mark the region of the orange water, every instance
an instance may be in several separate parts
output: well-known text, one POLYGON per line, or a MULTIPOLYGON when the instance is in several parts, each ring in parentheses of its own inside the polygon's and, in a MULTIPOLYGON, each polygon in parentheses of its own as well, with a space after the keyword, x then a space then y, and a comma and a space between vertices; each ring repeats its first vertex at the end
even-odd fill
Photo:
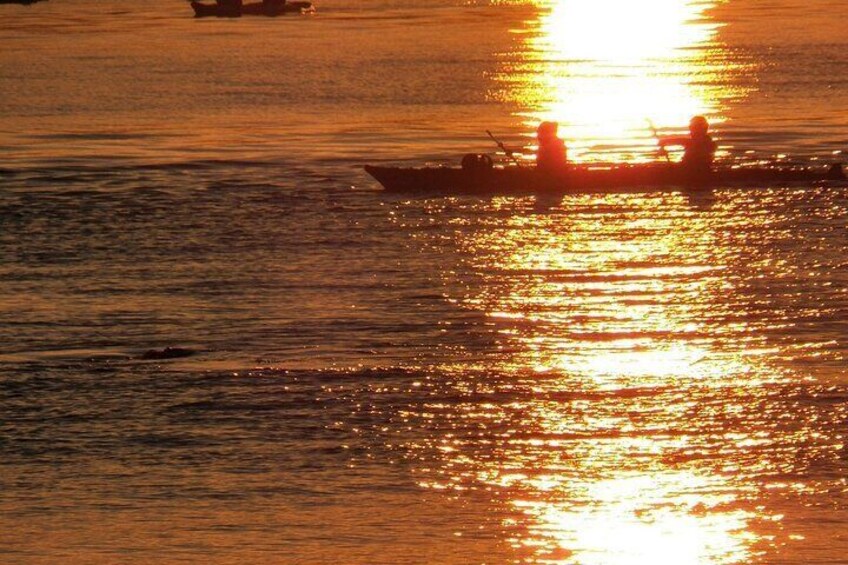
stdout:
POLYGON ((479 3, 370 0, 320 3, 315 16, 196 21, 183 3, 52 0, 30 6, 0 6, 0 355, 0 563, 498 563, 627 564, 843 563, 848 552, 845 423, 848 418, 846 188, 816 186, 721 188, 705 194, 574 195, 562 199, 386 197, 361 169, 363 163, 457 163, 465 151, 496 153, 486 128, 531 159, 535 124, 558 119, 574 160, 656 161, 652 122, 662 135, 682 132, 690 114, 708 116, 726 162, 774 160, 815 165, 841 159, 848 142, 848 65, 843 2, 611 2, 479 3), (143 352, 171 346, 196 352, 185 359, 144 361, 143 352))

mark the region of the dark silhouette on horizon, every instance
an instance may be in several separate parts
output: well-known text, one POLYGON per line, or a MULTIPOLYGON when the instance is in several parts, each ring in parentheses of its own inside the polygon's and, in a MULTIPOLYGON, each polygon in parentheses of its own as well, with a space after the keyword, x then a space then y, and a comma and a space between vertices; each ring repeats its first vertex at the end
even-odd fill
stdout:
POLYGON ((196 17, 204 17, 208 16, 233 18, 245 15, 255 15, 272 17, 288 13, 302 13, 313 9, 313 3, 303 0, 265 0, 244 5, 243 0, 216 0, 216 4, 207 4, 195 1, 190 2, 196 17))

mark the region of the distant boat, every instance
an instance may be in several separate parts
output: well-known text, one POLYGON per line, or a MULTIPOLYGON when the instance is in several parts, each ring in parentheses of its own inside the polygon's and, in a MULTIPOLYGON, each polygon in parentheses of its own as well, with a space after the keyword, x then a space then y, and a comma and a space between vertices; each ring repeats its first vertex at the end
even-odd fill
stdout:
POLYGON ((661 163, 657 164, 575 165, 561 173, 547 174, 537 171, 535 167, 512 166, 503 168, 493 168, 490 160, 488 166, 403 168, 366 165, 364 169, 388 191, 394 192, 443 195, 457 194, 504 195, 531 194, 608 193, 629 193, 650 192, 655 190, 678 191, 730 186, 772 187, 803 184, 834 184, 840 186, 848 186, 845 175, 840 164, 820 168, 767 166, 749 167, 744 166, 718 168, 709 174, 693 178, 680 165, 661 163))
POLYGON ((243 15, 253 15, 273 17, 289 13, 302 13, 314 11, 313 2, 299 0, 291 1, 271 1, 243 4, 240 9, 225 2, 221 2, 214 4, 208 4, 192 1, 191 5, 195 13, 195 17, 239 17, 243 15))

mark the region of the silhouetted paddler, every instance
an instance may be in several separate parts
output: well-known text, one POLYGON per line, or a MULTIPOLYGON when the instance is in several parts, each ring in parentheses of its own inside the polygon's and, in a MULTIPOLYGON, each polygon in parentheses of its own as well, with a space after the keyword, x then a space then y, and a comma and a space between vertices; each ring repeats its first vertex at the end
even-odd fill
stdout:
POLYGON ((558 137, 557 133, 558 129, 558 122, 545 121, 538 126, 537 131, 538 148, 536 158, 536 165, 538 170, 545 172, 560 172, 565 170, 567 166, 567 150, 564 141, 558 137))
POLYGON ((695 116, 690 121, 689 128, 690 136, 665 137, 658 140, 659 145, 664 148, 669 145, 684 146, 684 153, 681 163, 686 169, 694 174, 706 174, 711 171, 717 147, 716 143, 708 133, 709 125, 706 119, 702 116, 695 116))

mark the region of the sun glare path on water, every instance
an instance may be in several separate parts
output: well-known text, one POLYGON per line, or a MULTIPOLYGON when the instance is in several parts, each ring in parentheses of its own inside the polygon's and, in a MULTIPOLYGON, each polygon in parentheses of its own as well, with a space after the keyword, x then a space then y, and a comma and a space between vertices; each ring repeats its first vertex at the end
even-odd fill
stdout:
MULTIPOLYGON (((824 434, 816 439, 808 416, 788 391, 806 378, 804 372, 778 362, 788 352, 768 338, 793 322, 784 315, 749 299, 751 282, 737 275, 751 259, 740 246, 728 244, 728 236, 779 237, 773 225, 783 209, 776 200, 772 212, 738 214, 749 205, 770 206, 768 198, 749 196, 702 201, 685 196, 623 195, 614 198, 587 195, 569 198, 548 211, 509 197, 484 202, 432 201, 428 215, 440 214, 454 227, 452 244, 480 279, 455 298, 473 311, 483 312, 500 337, 495 357, 479 360, 479 374, 469 370, 471 362, 442 368, 449 378, 434 380, 432 398, 409 421, 436 434, 409 446, 417 464, 421 487, 443 491, 488 493, 508 516, 500 525, 519 562, 611 565, 637 563, 719 565, 756 562, 766 547, 782 544, 794 533, 784 528, 782 508, 771 505, 762 485, 763 476, 776 488, 809 488, 779 486, 805 459, 792 455, 797 445, 813 444, 814 457, 829 460, 838 456, 842 441, 824 434), (711 213, 705 216, 698 206, 709 206, 711 213)), ((765 258, 776 269, 786 269, 786 262, 765 258)), ((792 347, 815 348, 815 340, 792 347)))
POLYGON ((650 161, 659 159, 654 127, 666 134, 683 132, 690 117, 701 114, 708 117, 714 126, 723 122, 725 105, 746 95, 743 88, 730 88, 722 78, 725 74, 740 71, 741 64, 726 56, 717 37, 721 25, 709 19, 710 12, 720 1, 670 0, 649 0, 642 2, 560 0, 541 3, 539 17, 515 32, 523 38, 521 53, 507 64, 500 76, 506 99, 517 104, 529 137, 541 120, 552 120, 560 122, 560 133, 569 146, 569 158, 574 161, 650 161))

